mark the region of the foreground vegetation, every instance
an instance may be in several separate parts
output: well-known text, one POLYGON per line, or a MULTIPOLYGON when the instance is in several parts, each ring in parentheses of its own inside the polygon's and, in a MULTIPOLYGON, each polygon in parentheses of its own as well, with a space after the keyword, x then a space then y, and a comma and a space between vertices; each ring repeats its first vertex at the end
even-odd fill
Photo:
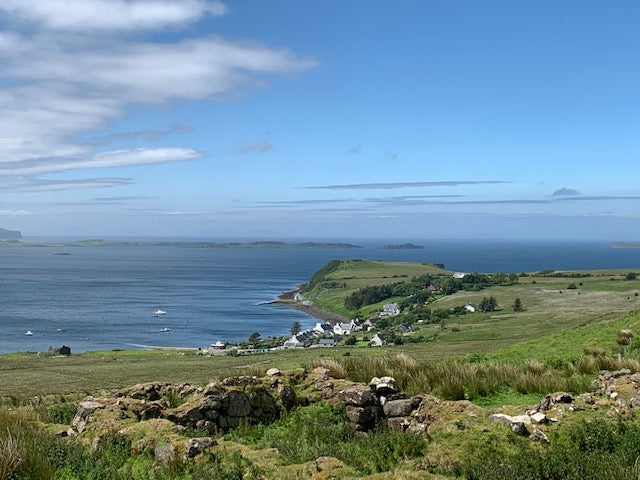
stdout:
MULTIPOLYGON (((468 287, 458 285, 448 294, 431 291, 423 300, 425 311, 400 318, 412 324, 412 331, 400 334, 401 344, 378 348, 365 347, 361 337, 354 347, 273 352, 245 357, 205 357, 194 352, 164 351, 129 351, 91 352, 66 358, 19 354, 0 356, 0 479, 271 479, 317 478, 538 479, 638 479, 640 472, 640 420, 629 406, 631 396, 612 409, 576 408, 545 427, 550 443, 538 443, 516 436, 510 429, 486 421, 489 412, 519 414, 551 392, 590 393, 601 370, 640 372, 640 281, 630 270, 577 272, 546 271, 493 278, 477 275, 468 287), (161 444, 176 435, 188 439, 204 433, 190 429, 170 434, 154 422, 137 427, 135 436, 121 434, 116 422, 107 436, 62 437, 83 397, 148 381, 201 385, 233 375, 263 375, 271 366, 288 371, 292 379, 316 367, 326 368, 333 378, 368 383, 373 377, 392 376, 407 395, 436 395, 440 400, 429 430, 418 436, 380 428, 363 437, 347 424, 344 406, 321 402, 314 383, 297 385, 302 402, 271 424, 241 426, 215 438, 218 445, 204 452, 197 460, 178 458, 160 463, 151 450, 138 447, 146 437, 161 444), (493 297, 497 310, 463 314, 458 307, 493 297), (521 311, 512 308, 516 298, 521 299, 521 311)), ((317 305, 348 316, 374 314, 384 302, 397 301, 409 308, 415 285, 442 285, 451 274, 440 265, 369 262, 343 262, 331 264, 312 279, 305 294, 317 305), (370 292, 392 296, 370 304, 362 292, 374 286, 370 292), (356 302, 349 307, 344 300, 350 297, 356 302)), ((167 397, 166 402, 179 405, 180 399, 167 397)))

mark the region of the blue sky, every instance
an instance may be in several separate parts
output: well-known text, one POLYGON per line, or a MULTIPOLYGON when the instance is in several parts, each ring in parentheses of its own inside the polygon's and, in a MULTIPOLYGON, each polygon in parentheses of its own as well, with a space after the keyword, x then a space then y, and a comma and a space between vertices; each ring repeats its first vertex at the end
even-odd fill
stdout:
POLYGON ((640 37, 637 33, 638 2, 556 1, 346 1, 76 0, 2 0, 0 14, 0 226, 21 230, 24 236, 164 236, 256 238, 549 238, 640 239, 640 187, 637 182, 640 143, 640 37))

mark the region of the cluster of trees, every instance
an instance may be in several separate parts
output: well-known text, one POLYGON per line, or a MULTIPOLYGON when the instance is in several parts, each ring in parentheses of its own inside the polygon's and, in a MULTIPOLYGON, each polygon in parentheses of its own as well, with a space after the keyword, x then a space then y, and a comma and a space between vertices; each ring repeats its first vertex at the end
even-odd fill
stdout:
POLYGON ((421 294, 425 298, 424 303, 430 294, 422 289, 425 288, 418 283, 410 282, 398 282, 394 283, 364 287, 355 291, 345 299, 344 304, 347 309, 356 310, 362 307, 383 301, 396 296, 408 296, 421 294))
POLYGON ((478 306, 481 311, 486 312, 492 312, 496 310, 498 306, 497 301, 493 296, 489 296, 491 297, 484 297, 478 306))

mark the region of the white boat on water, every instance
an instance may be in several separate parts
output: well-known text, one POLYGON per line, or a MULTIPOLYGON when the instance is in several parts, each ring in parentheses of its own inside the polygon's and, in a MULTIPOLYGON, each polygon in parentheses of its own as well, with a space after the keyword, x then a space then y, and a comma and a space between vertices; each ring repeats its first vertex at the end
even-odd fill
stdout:
POLYGON ((155 317, 166 315, 167 312, 163 310, 159 309, 154 312, 154 316, 157 316, 155 317))
POLYGON ((166 327, 162 329, 159 331, 163 333, 170 332, 170 329, 166 327))
POLYGON ((32 336, 33 334, 34 333, 30 330, 27 330, 25 333, 26 336, 32 336))

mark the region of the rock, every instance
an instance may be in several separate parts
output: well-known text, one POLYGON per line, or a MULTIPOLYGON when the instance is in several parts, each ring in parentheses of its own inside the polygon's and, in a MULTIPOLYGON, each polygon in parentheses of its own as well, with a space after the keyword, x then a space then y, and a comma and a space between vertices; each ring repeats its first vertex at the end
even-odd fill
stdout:
POLYGON ((620 370, 614 371, 612 372, 604 370, 600 374, 601 377, 606 380, 613 379, 623 376, 632 374, 630 369, 622 369, 620 370))
POLYGON ((368 390, 363 387, 352 387, 339 392, 339 399, 347 405, 360 406, 375 405, 377 402, 375 396, 368 390))
POLYGON ((427 430, 428 426, 422 423, 414 423, 416 424, 412 424, 408 427, 407 432, 411 434, 420 435, 427 433, 427 430))
POLYGON ((557 395, 554 399, 556 403, 571 403, 574 401, 574 397, 570 394, 566 393, 562 393, 557 395))
POLYGON ((547 418, 545 414, 540 412, 533 413, 530 417, 532 421, 538 424, 543 423, 547 421, 547 418))
POLYGON ((287 385, 279 385, 277 391, 278 395, 283 407, 288 411, 294 407, 296 400, 296 396, 295 392, 291 386, 287 385))
POLYGON ((217 383, 210 383, 205 387, 203 391, 203 395, 208 397, 211 396, 219 396, 224 395, 225 391, 223 387, 217 383))
POLYGON ((140 413, 140 417, 145 420, 153 418, 160 418, 163 414, 163 410, 161 406, 157 403, 149 403, 151 404, 146 404, 141 408, 140 413))
POLYGON ((403 432, 406 431, 411 424, 410 419, 406 417, 397 417, 393 418, 387 418, 387 424, 390 430, 403 432))
POLYGON ((277 376, 281 375, 281 373, 279 369, 275 368, 271 368, 266 371, 266 375, 271 377, 273 376, 277 376))
POLYGON ((518 435, 524 436, 528 436, 529 432, 525 423, 523 422, 513 422, 511 426, 511 428, 514 433, 518 435))
POLYGON ((93 401, 93 397, 86 397, 84 401, 80 402, 78 408, 74 417, 71 423, 71 427, 75 429, 79 434, 83 431, 86 425, 86 422, 89 416, 94 413, 98 409, 103 409, 106 407, 103 404, 93 401))
POLYGON ((535 411, 546 411, 550 409, 553 405, 554 403, 551 394, 547 394, 534 408, 535 411))
POLYGON ((503 414, 497 413, 499 414, 490 414, 488 418, 488 421, 492 423, 497 423, 509 426, 511 426, 513 422, 513 418, 509 415, 503 414))
POLYGON ((187 411, 185 415, 187 419, 191 421, 192 422, 196 422, 204 419, 204 416, 200 410, 199 407, 193 407, 187 411))
POLYGON ((541 441, 546 442, 544 443, 549 443, 549 440, 545 433, 541 431, 542 430, 536 428, 531 435, 531 440, 536 442, 541 441))
POLYGON ((227 413, 231 417, 247 417, 251 412, 251 403, 248 396, 245 393, 237 391, 230 391, 223 399, 223 406, 228 401, 227 413))
POLYGON ((157 462, 162 463, 168 463, 175 458, 175 450, 172 444, 165 445, 159 446, 154 449, 154 457, 157 462))
POLYGON ((209 437, 199 437, 197 438, 192 438, 188 440, 185 445, 185 458, 192 458, 201 453, 207 448, 218 444, 213 438, 209 437))
POLYGON ((381 378, 375 377, 369 382, 369 386, 372 392, 377 396, 383 396, 388 397, 388 396, 398 392, 396 381, 393 377, 386 376, 381 378))
POLYGON ((383 408, 384 414, 388 417, 405 417, 410 415, 412 411, 419 407, 421 401, 421 397, 412 397, 411 399, 401 400, 395 400, 385 403, 383 408))
POLYGON ((362 407, 348 405, 346 408, 346 414, 347 420, 353 423, 361 425, 366 429, 369 427, 373 427, 381 416, 380 407, 373 405, 362 407))
POLYGON ((249 398, 252 410, 251 414, 254 418, 266 420, 270 420, 274 419, 278 416, 279 410, 275 399, 264 389, 260 389, 253 392, 249 395, 249 398))

